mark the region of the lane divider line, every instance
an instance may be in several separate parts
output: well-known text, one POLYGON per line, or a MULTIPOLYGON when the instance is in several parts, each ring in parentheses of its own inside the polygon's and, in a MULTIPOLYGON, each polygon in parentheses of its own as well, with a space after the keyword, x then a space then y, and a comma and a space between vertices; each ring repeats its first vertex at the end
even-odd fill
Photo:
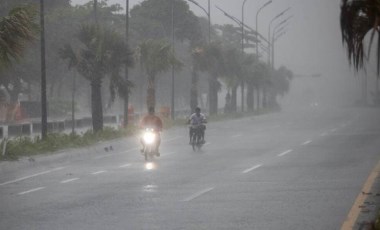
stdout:
POLYGON ((263 164, 259 164, 257 165, 256 165, 243 171, 242 173, 245 174, 250 172, 261 167, 262 165, 263 164))
POLYGON ((237 138, 242 136, 242 134, 238 134, 231 136, 231 138, 237 138))
POLYGON ((303 145, 307 145, 313 142, 311 140, 307 140, 309 141, 305 141, 305 142, 301 144, 303 145))
POLYGON ((119 166, 119 168, 125 168, 131 166, 130 162, 129 164, 128 162, 127 164, 119 166))
POLYGON ((162 153, 161 158, 164 157, 170 156, 171 155, 176 153, 174 152, 168 152, 170 153, 163 154, 162 153))
POLYGON ((93 175, 95 175, 104 173, 108 172, 106 170, 103 170, 99 171, 91 173, 93 175))
POLYGON ((64 169, 66 167, 60 167, 53 169, 38 173, 28 176, 27 176, 17 179, 10 181, 5 182, 0 184, 0 186, 1 186, 17 182, 28 179, 34 177, 46 174, 57 171, 64 169))
POLYGON ((139 150, 139 148, 134 148, 124 151, 119 152, 105 155, 94 157, 95 160, 102 159, 104 158, 113 156, 127 153, 134 151, 139 150))
POLYGON ((18 195, 22 195, 37 191, 44 189, 46 187, 40 187, 38 188, 37 188, 26 191, 18 193, 18 195))
POLYGON ((208 188, 197 193, 196 193, 193 195, 183 200, 184 202, 188 202, 197 198, 213 190, 215 188, 213 187, 209 188, 208 188))
POLYGON ((115 154, 108 154, 106 155, 98 156, 93 159, 97 159, 96 160, 105 158, 113 156, 115 154))
POLYGON ((67 183, 75 181, 81 179, 79 178, 71 178, 73 179, 69 179, 61 181, 60 183, 64 184, 67 183))
POLYGON ((355 225, 356 222, 361 211, 361 207, 359 206, 363 205, 368 196, 368 195, 365 194, 370 192, 373 186, 375 181, 378 177, 380 173, 380 160, 370 174, 363 187, 361 191, 357 197, 351 209, 348 214, 346 219, 343 223, 341 229, 342 230, 349 230, 354 229, 355 225))
POLYGON ((280 157, 284 156, 289 153, 293 151, 291 148, 290 150, 288 150, 282 153, 278 154, 278 157, 280 157))
POLYGON ((182 138, 182 136, 177 136, 177 137, 165 140, 161 141, 164 143, 169 142, 182 138))

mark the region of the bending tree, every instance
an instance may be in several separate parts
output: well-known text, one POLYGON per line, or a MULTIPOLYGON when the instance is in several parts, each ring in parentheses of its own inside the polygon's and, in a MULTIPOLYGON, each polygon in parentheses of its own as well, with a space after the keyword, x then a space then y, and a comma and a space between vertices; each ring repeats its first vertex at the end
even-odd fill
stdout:
MULTIPOLYGON (((114 30, 101 27, 94 25, 82 25, 77 36, 77 37, 81 44, 81 46, 74 48, 70 45, 66 45, 61 51, 61 58, 69 60, 71 65, 76 68, 81 75, 91 83, 91 103, 92 115, 93 131, 96 132, 103 129, 103 112, 101 90, 102 81, 107 76, 111 76, 111 88, 120 85, 119 92, 123 93, 128 90, 129 82, 123 82, 123 78, 119 75, 121 67, 128 61, 125 60, 131 60, 131 54, 121 35, 117 34, 114 30)), ((111 90, 111 94, 116 91, 111 90)))
POLYGON ((377 60, 377 64, 378 76, 380 69, 380 2, 377 0, 342 0, 340 20, 343 44, 347 46, 349 62, 357 69, 363 68, 363 61, 365 56, 370 57, 370 51, 375 34, 377 33, 378 37, 377 60), (372 30, 368 53, 366 56, 364 49, 364 40, 366 36, 372 30))
POLYGON ((138 53, 140 64, 145 71, 148 76, 147 101, 147 107, 155 107, 156 103, 155 92, 155 79, 158 74, 169 70, 170 67, 173 66, 177 69, 181 67, 182 63, 178 60, 177 60, 172 51, 172 47, 168 43, 164 41, 150 40, 141 43, 138 48, 138 53))
POLYGON ((22 7, 17 7, 11 10, 8 16, 0 18, 0 69, 10 65, 13 60, 19 59, 22 55, 25 48, 27 42, 33 41, 35 38, 35 33, 38 27, 34 21, 36 17, 36 11, 34 7, 28 6, 24 6, 22 7))

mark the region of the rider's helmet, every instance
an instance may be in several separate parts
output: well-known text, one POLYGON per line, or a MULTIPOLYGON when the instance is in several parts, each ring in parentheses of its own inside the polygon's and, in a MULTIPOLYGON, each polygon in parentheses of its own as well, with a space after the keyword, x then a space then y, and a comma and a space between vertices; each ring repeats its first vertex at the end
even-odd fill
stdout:
POLYGON ((201 111, 202 110, 198 107, 196 107, 195 110, 196 114, 199 115, 201 111))
POLYGON ((154 115, 155 111, 154 107, 150 106, 148 109, 148 113, 151 115, 154 115))

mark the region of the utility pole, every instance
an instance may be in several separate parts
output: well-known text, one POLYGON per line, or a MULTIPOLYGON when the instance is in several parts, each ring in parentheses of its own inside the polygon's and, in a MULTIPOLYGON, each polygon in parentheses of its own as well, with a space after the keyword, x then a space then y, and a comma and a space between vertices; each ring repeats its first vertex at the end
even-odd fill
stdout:
MULTIPOLYGON (((127 128, 128 124, 129 110, 128 112, 129 104, 129 88, 128 90, 127 88, 126 93, 124 96, 124 113, 123 122, 124 120, 123 127, 126 128, 127 128)), ((126 0, 126 32, 125 41, 127 47, 129 43, 129 0, 126 0)), ((128 65, 128 61, 126 58, 125 69, 125 81, 126 85, 127 85, 129 77, 128 65)))
MULTIPOLYGON (((174 96, 175 96, 174 89, 175 91, 174 82, 174 67, 172 63, 172 79, 171 84, 172 82, 171 89, 171 117, 174 121, 175 117, 175 103, 174 96)), ((172 0, 172 35, 172 41, 173 55, 174 55, 175 50, 175 46, 174 29, 174 1, 176 0, 172 0)))
POLYGON ((45 33, 44 12, 44 0, 40 0, 40 15, 41 37, 41 133, 42 139, 46 139, 47 135, 47 107, 46 88, 46 68, 45 47, 45 33))

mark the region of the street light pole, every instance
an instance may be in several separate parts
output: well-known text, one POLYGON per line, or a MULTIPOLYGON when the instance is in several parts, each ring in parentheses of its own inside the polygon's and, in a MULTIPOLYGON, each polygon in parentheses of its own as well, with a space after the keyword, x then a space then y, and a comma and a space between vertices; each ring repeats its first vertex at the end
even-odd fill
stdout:
MULTIPOLYGON (((259 32, 258 31, 258 18, 259 14, 263 8, 264 9, 267 6, 272 3, 272 0, 269 0, 269 1, 264 4, 264 5, 260 7, 256 14, 256 25, 255 29, 258 35, 259 32)), ((256 35, 256 54, 258 57, 259 59, 258 52, 258 38, 256 35)))
POLYGON ((274 28, 272 36, 272 64, 271 62, 272 66, 272 69, 274 69, 274 51, 275 43, 278 38, 282 36, 287 32, 285 30, 286 26, 286 25, 280 28, 274 28))
MULTIPOLYGON (((175 91, 174 82, 174 67, 172 64, 172 77, 171 82, 172 80, 171 91, 171 117, 174 121, 175 117, 175 102, 174 98, 175 94, 174 89, 175 91)), ((174 28, 174 0, 172 0, 172 35, 172 41, 173 55, 175 51, 174 28)))
POLYGON ((211 41, 211 13, 210 4, 210 0, 208 0, 208 10, 207 10, 199 4, 199 3, 194 0, 187 0, 197 6, 205 12, 208 17, 208 43, 212 42, 211 41))
MULTIPOLYGON (((241 26, 242 36, 242 46, 241 51, 242 49, 242 55, 244 55, 244 35, 245 37, 244 30, 244 7, 247 0, 244 0, 242 6, 242 22, 241 26)), ((244 90, 245 86, 244 81, 245 80, 241 79, 241 109, 243 113, 244 111, 244 90)))
MULTIPOLYGON (((256 35, 256 53, 258 61, 260 59, 258 47, 258 34, 259 36, 258 27, 258 18, 259 14, 263 8, 264 9, 267 6, 272 3, 272 0, 267 1, 264 5, 260 7, 256 14, 256 25, 255 29, 257 34, 256 35)), ((263 97, 262 102, 264 109, 266 106, 266 86, 264 82, 263 89, 263 97)), ((258 108, 260 108, 260 103, 257 104, 258 108)), ((259 89, 257 90, 259 91, 259 89)), ((259 96, 259 92, 258 93, 259 96)), ((259 99, 258 100, 259 102, 259 99)))
POLYGON ((41 30, 40 28, 41 38, 41 135, 42 139, 46 139, 47 135, 47 107, 46 86, 46 67, 45 40, 45 32, 44 11, 44 0, 40 0, 40 22, 41 30))
MULTIPOLYGON (((276 30, 281 26, 288 22, 293 16, 294 15, 292 15, 288 17, 275 26, 274 30, 273 28, 272 37, 272 61, 271 65, 273 70, 274 66, 274 51, 273 53, 274 46, 273 42, 274 42, 275 33, 277 32, 276 30)), ((287 24, 281 28, 282 29, 284 29, 285 28, 287 24)))
MULTIPOLYGON (((277 15, 270 21, 268 31, 268 41, 271 41, 271 26, 274 21, 285 14, 287 11, 291 9, 291 7, 289 7, 277 15)), ((270 65, 271 59, 271 44, 269 44, 269 48, 268 53, 269 53, 268 58, 268 65, 270 65)))
MULTIPOLYGON (((124 116, 123 120, 124 122, 123 127, 126 128, 127 128, 128 124, 129 110, 128 112, 129 104, 129 92, 127 92, 124 99, 124 116)), ((129 0, 126 0, 126 34, 125 38, 126 44, 128 47, 129 41, 129 0)), ((126 60, 125 67, 125 78, 127 84, 129 77, 128 64, 126 60)))
POLYGON ((209 31, 208 30, 209 34, 208 33, 209 44, 211 41, 211 13, 210 4, 210 0, 208 0, 208 15, 207 13, 208 17, 208 20, 209 24, 208 29, 209 31))

